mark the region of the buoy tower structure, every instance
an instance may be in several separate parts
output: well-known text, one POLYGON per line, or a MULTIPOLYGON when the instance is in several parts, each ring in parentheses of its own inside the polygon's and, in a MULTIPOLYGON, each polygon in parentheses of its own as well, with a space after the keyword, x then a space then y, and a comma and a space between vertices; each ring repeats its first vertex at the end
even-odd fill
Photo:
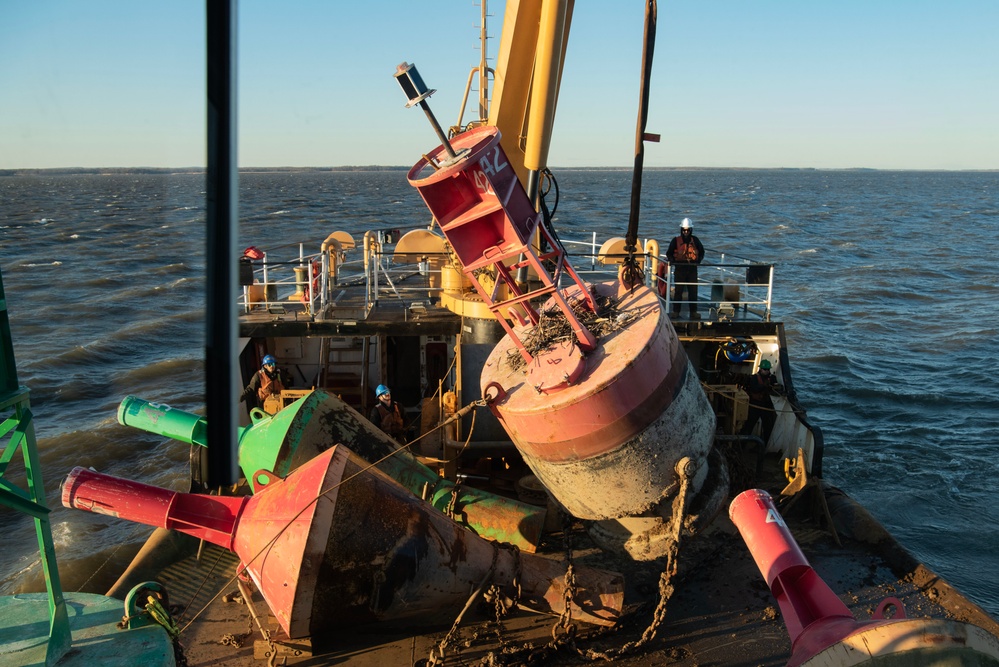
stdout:
MULTIPOLYGON (((480 378, 482 394, 530 468, 558 503, 575 517, 594 521, 590 533, 603 547, 624 551, 640 561, 665 556, 674 536, 672 503, 686 475, 687 506, 710 518, 720 510, 729 486, 722 458, 712 453, 716 418, 654 289, 615 282, 587 285, 571 265, 563 248, 546 228, 500 145, 500 130, 484 125, 447 139, 433 120, 442 144, 424 155, 409 171, 408 178, 430 210, 467 276, 507 334, 490 353, 480 378), (573 337, 533 350, 526 345, 543 314, 566 319, 573 337), (613 303, 613 320, 620 324, 598 338, 581 321, 602 316, 597 303, 613 303), (526 285, 515 280, 518 269, 531 268, 537 278, 526 285), (484 271, 491 273, 493 290, 486 290, 477 276, 484 271), (532 242, 537 234, 549 250, 539 254, 532 242)), ((433 119, 425 100, 429 93, 413 66, 406 64, 395 73, 412 104, 420 104, 433 119)))

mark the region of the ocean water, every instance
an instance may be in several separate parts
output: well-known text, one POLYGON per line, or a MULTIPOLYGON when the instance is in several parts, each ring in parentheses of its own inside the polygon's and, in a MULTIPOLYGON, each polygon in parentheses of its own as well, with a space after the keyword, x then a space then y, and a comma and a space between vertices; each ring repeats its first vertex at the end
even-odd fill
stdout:
MULTIPOLYGON (((999 402, 994 368, 999 342, 999 242, 999 173, 843 171, 688 170, 645 173, 640 237, 667 241, 687 216, 707 249, 776 263, 774 315, 786 323, 795 385, 811 419, 825 434, 824 478, 862 502, 913 554, 999 618, 999 402)), ((189 411, 203 410, 204 181, 201 175, 117 174, 0 177, 0 258, 21 384, 29 386, 62 581, 66 590, 106 590, 150 529, 60 507, 58 484, 75 465, 182 490, 187 476, 187 448, 116 424, 116 406, 129 393, 189 411)), ((241 175, 241 247, 253 244, 268 250, 292 240, 309 242, 313 252, 331 231, 410 226, 427 223, 429 215, 402 171, 360 172, 250 173, 241 175)), ((554 222, 563 238, 590 232, 623 236, 627 227, 631 175, 627 170, 555 170, 561 196, 554 222)), ((41 588, 32 522, 0 509, 0 530, 5 536, 0 569, 0 594, 41 588)))

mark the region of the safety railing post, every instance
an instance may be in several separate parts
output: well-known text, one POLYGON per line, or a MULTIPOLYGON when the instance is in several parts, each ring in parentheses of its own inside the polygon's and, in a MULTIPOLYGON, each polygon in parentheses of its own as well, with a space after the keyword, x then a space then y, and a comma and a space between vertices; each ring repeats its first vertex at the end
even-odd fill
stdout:
POLYGON ((265 251, 262 260, 262 273, 264 289, 264 302, 265 308, 269 309, 271 304, 270 299, 270 291, 269 274, 267 254, 265 251))
POLYGON ((320 268, 321 272, 320 286, 319 307, 322 312, 325 312, 328 301, 328 295, 331 290, 330 279, 329 253, 323 251, 321 254, 320 268))
POLYGON ((773 265, 770 265, 768 273, 768 283, 765 310, 765 321, 770 321, 773 284, 773 277, 774 269, 773 265))
POLYGON ((316 277, 314 273, 315 268, 311 259, 308 263, 308 281, 307 285, 309 292, 309 314, 314 317, 316 313, 315 307, 316 301, 316 290, 312 287, 318 284, 315 280, 316 277))
POLYGON ((379 284, 377 266, 377 258, 376 243, 371 243, 369 254, 368 269, 369 303, 373 306, 378 304, 379 284))
POLYGON ((673 277, 670 262, 666 262, 665 276, 666 278, 666 293, 665 297, 667 312, 669 312, 672 306, 673 296, 673 277))
MULTIPOLYGON (((659 247, 657 242, 654 247, 656 251, 654 254, 652 251, 653 247, 646 251, 646 258, 645 263, 647 280, 646 278, 646 284, 654 290, 658 287, 655 276, 655 271, 653 267, 654 262, 658 267, 658 263, 661 261, 658 253, 659 247)), ((648 238, 645 242, 646 246, 649 244, 650 240, 648 238)))

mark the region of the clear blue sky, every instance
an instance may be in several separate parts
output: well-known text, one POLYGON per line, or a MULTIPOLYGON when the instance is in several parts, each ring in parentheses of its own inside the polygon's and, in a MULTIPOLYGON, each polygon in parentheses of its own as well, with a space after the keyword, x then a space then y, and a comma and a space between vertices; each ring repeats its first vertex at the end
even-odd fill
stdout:
MULTIPOLYGON (((995 0, 839 0, 833 3, 792 0, 661 1, 648 131, 663 134, 663 143, 647 145, 646 166, 999 169, 999 2, 995 0)), ((404 108, 404 98, 392 75, 398 62, 415 62, 428 85, 440 91, 429 100, 442 125, 454 124, 468 71, 477 61, 479 10, 470 0, 390 0, 363 2, 246 0, 239 6, 239 162, 241 166, 410 165, 438 142, 420 110, 404 108)), ((193 0, 0 0, 0 167, 204 166, 204 3, 193 0)), ((633 159, 644 1, 579 2, 576 6, 550 160, 552 166, 628 166, 633 159)), ((504 3, 491 2, 491 56, 495 56, 504 3)))

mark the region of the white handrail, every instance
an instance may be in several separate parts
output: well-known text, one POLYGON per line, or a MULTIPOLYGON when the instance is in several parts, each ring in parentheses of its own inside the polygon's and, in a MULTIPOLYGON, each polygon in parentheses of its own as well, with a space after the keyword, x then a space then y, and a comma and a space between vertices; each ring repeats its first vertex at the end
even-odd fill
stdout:
MULTIPOLYGON (((331 279, 327 253, 305 254, 305 243, 287 244, 283 247, 298 246, 297 257, 281 262, 270 261, 275 251, 265 252, 261 261, 253 262, 254 272, 262 281, 253 284, 264 289, 263 302, 250 302, 250 289, 244 289, 239 299, 245 313, 251 313, 254 307, 262 306, 266 309, 277 303, 287 307, 286 295, 278 292, 284 288, 296 288, 298 280, 291 269, 297 266, 308 267, 309 300, 307 306, 313 316, 326 312, 333 301, 334 288, 349 289, 350 284, 364 283, 364 305, 366 312, 386 296, 382 292, 383 283, 389 290, 392 298, 401 300, 416 294, 426 295, 442 291, 440 287, 430 288, 430 272, 427 267, 416 263, 391 267, 386 264, 388 253, 384 253, 380 243, 366 243, 367 257, 338 263, 338 280, 331 279), (322 273, 317 291, 310 288, 317 277, 312 262, 317 259, 322 273), (415 275, 423 277, 417 287, 405 283, 415 275), (286 270, 290 274, 273 281, 274 276, 286 270), (361 269, 351 274, 352 267, 361 269)), ((718 253, 718 262, 700 263, 697 286, 708 288, 697 301, 719 318, 731 316, 733 310, 740 311, 739 317, 755 317, 768 322, 772 313, 774 265, 755 262, 726 253, 718 253), (737 299, 725 300, 726 290, 737 289, 737 299), (749 275, 754 266, 759 275, 749 275)), ((577 272, 587 280, 614 280, 620 263, 603 264, 599 260, 601 247, 595 232, 584 240, 561 239, 574 266, 589 266, 577 272), (572 254, 570 247, 582 252, 572 254)), ((689 305, 691 301, 677 301, 672 299, 673 288, 693 283, 676 282, 670 264, 662 255, 636 254, 643 267, 646 285, 654 289, 665 281, 666 293, 663 299, 667 308, 677 305, 689 305), (654 258, 666 266, 665 276, 656 276, 650 268, 654 258)))

